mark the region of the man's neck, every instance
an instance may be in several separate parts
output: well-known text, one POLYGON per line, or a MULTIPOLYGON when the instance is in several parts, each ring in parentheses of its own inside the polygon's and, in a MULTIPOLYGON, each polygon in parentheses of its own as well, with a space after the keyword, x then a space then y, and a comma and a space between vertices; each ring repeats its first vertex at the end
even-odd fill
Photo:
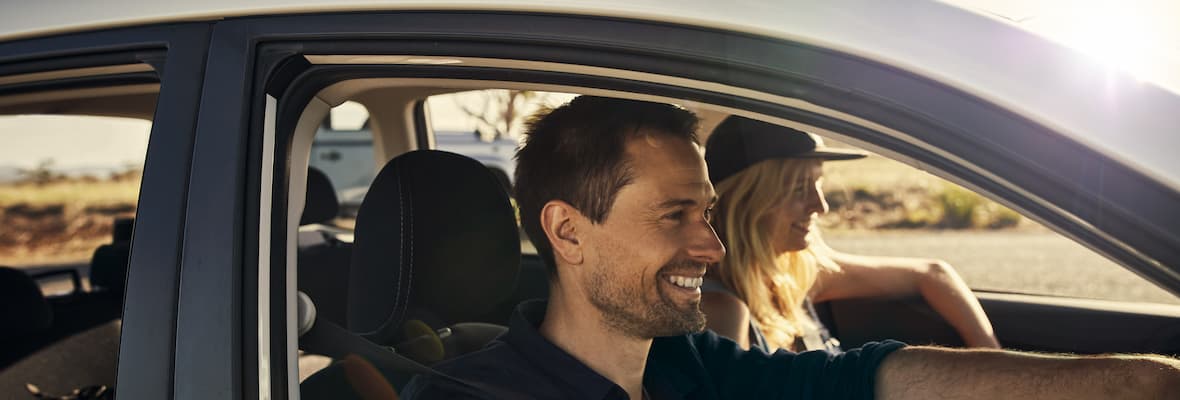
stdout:
POLYGON ((571 301, 557 292, 551 294, 544 319, 539 328, 542 335, 594 371, 623 388, 633 400, 643 399, 643 377, 652 339, 639 339, 622 333, 608 327, 603 321, 599 310, 586 302, 571 301))

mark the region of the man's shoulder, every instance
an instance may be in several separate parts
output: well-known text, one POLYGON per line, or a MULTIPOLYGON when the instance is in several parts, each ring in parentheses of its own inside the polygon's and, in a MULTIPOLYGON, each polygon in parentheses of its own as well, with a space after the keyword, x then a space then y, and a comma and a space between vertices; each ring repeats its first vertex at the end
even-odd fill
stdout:
POLYGON ((658 353, 670 352, 676 354, 687 355, 699 358, 702 353, 713 353, 719 350, 724 354, 733 354, 741 350, 735 343, 726 338, 720 336, 710 330, 683 335, 679 335, 655 338, 653 342, 653 349, 659 349, 658 353))
POLYGON ((480 350, 450 359, 435 365, 434 369, 449 376, 464 380, 487 382, 499 382, 512 377, 514 371, 527 366, 526 361, 510 346, 498 341, 480 350))
POLYGON ((507 370, 527 367, 527 362, 515 349, 501 341, 494 341, 485 348, 457 357, 447 360, 436 365, 434 369, 455 377, 476 378, 487 375, 500 376, 507 370))
POLYGON ((483 349, 436 364, 433 368, 446 376, 420 374, 409 383, 402 394, 402 399, 427 399, 458 398, 485 399, 518 398, 527 395, 519 391, 534 380, 535 372, 525 359, 508 345, 497 341, 483 349))

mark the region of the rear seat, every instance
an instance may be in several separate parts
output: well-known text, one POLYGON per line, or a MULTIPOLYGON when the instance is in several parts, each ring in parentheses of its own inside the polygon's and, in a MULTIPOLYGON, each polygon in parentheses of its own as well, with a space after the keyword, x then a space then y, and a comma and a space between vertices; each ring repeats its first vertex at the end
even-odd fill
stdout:
POLYGON ((90 291, 82 291, 62 296, 45 297, 35 281, 22 270, 0 267, 0 295, 5 303, 5 333, 0 336, 5 351, 0 356, 0 396, 7 398, 22 398, 29 396, 25 386, 30 382, 47 395, 65 395, 79 388, 95 386, 114 387, 119 348, 119 331, 122 327, 123 294, 131 251, 131 234, 135 218, 119 218, 114 224, 111 243, 102 245, 95 250, 90 265, 90 291))
POLYGON ((84 387, 103 385, 110 387, 114 386, 121 325, 122 302, 134 219, 120 219, 115 222, 112 242, 96 249, 91 261, 90 272, 91 291, 79 291, 60 296, 45 297, 37 283, 23 271, 0 267, 0 296, 5 305, 2 319, 5 327, 0 334, 3 349, 0 360, 0 398, 29 397, 25 384, 34 384, 46 395, 62 395, 84 387))
POLYGON ((0 267, 0 300, 4 306, 0 318, 4 325, 0 332, 0 364, 0 370, 6 369, 9 365, 31 353, 44 344, 43 333, 49 330, 53 322, 52 308, 43 295, 36 282, 23 271, 8 267, 0 267))
POLYGON ((89 276, 92 291, 121 295, 124 291, 130 252, 134 222, 134 218, 119 218, 114 221, 112 232, 112 242, 98 247, 93 254, 89 276))
POLYGON ((61 395, 86 386, 114 385, 120 325, 118 320, 112 320, 77 331, 77 322, 68 320, 54 310, 55 304, 43 296, 36 282, 22 271, 0 266, 0 301, 4 302, 3 314, 0 315, 4 328, 0 330, 0 340, 3 349, 0 359, 0 398, 29 398, 25 385, 29 383, 37 385, 44 393, 61 395))

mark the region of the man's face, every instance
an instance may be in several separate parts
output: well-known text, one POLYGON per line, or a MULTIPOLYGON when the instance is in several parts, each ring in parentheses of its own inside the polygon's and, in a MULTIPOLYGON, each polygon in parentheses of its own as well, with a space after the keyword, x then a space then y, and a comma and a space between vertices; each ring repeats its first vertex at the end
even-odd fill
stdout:
POLYGON ((704 161, 694 143, 657 132, 647 132, 627 142, 625 152, 632 168, 633 182, 620 190, 606 219, 600 224, 591 226, 587 236, 585 273, 581 275, 592 304, 601 311, 608 327, 639 338, 677 335, 702 330, 706 321, 699 307, 701 295, 699 287, 707 265, 719 262, 725 251, 708 220, 716 196, 708 180, 704 161))

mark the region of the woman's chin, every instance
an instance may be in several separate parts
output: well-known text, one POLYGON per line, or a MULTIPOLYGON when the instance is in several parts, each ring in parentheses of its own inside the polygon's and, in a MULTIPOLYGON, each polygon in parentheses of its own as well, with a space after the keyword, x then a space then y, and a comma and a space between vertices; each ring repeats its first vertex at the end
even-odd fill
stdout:
POLYGON ((779 255, 782 255, 789 252, 796 252, 804 250, 808 248, 810 244, 805 240, 794 242, 784 245, 776 246, 775 252, 779 255))

